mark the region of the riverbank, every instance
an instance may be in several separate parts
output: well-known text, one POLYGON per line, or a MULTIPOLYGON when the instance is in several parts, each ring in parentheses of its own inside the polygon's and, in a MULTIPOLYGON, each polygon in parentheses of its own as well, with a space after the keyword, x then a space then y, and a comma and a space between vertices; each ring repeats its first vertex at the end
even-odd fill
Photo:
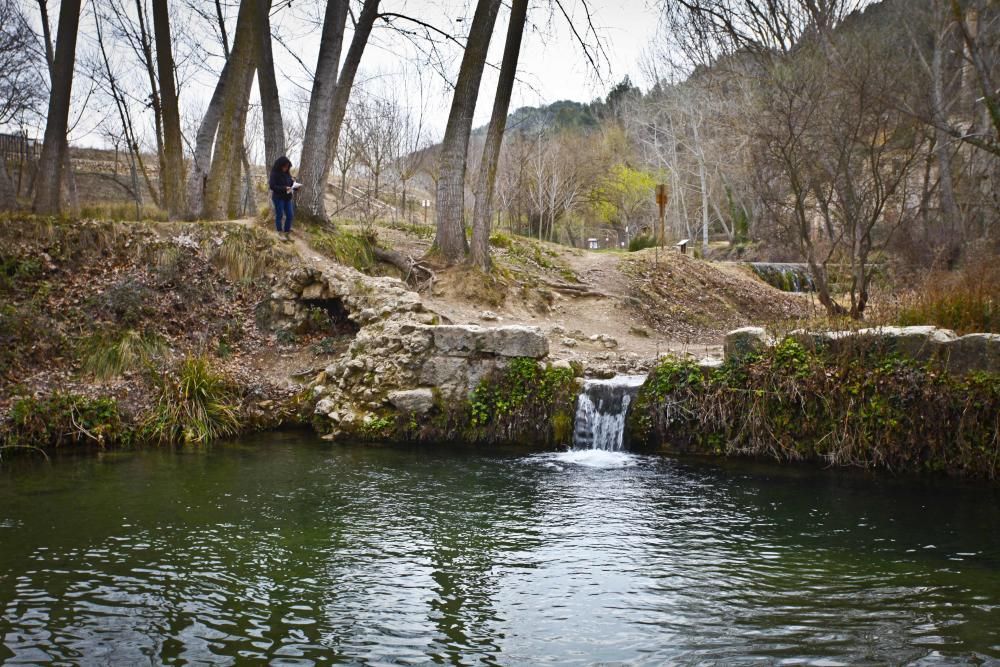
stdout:
MULTIPOLYGON (((919 336, 902 334, 791 335, 772 345, 753 345, 733 350, 725 363, 706 366, 679 359, 665 359, 653 371, 640 390, 628 424, 632 445, 640 450, 768 459, 781 462, 808 462, 831 467, 855 467, 901 473, 939 473, 995 480, 1000 476, 1000 374, 996 370, 1000 337, 981 337, 977 358, 944 357, 938 348, 960 340, 935 330, 919 336)), ((733 339, 751 340, 738 333, 733 339)), ((957 352, 970 345, 958 343, 957 352)))
MULTIPOLYGON (((290 243, 280 243, 258 223, 119 223, 31 219, 4 222, 0 236, 0 340, 0 455, 57 448, 198 444, 255 431, 307 425, 329 440, 422 444, 447 442, 538 450, 572 446, 583 378, 651 373, 631 411, 630 432, 634 446, 674 452, 757 457, 896 470, 997 478, 997 354, 976 352, 991 336, 958 338, 941 331, 905 339, 918 352, 849 346, 850 334, 800 335, 781 345, 760 347, 746 337, 747 348, 722 365, 723 339, 706 333, 701 348, 659 347, 635 331, 624 337, 617 330, 645 311, 634 304, 667 288, 699 285, 736 320, 743 321, 774 294, 776 314, 795 310, 800 301, 741 274, 735 286, 724 283, 725 272, 708 263, 676 255, 671 259, 584 253, 578 261, 540 252, 539 274, 528 274, 523 263, 531 240, 501 242, 522 266, 515 275, 499 265, 499 279, 522 283, 496 312, 480 312, 468 294, 447 298, 457 276, 477 279, 464 268, 441 270, 443 288, 421 278, 409 282, 343 264, 372 242, 347 230, 310 230, 290 243), (559 272, 572 304, 537 298, 553 271, 559 272), (581 283, 583 262, 620 296, 581 283), (604 329, 590 335, 598 310, 608 313, 604 329), (516 311, 529 302, 542 310, 518 320, 516 311), (573 305, 588 304, 579 320, 570 319, 573 305)), ((776 328, 791 331, 795 321, 778 317, 776 328)))

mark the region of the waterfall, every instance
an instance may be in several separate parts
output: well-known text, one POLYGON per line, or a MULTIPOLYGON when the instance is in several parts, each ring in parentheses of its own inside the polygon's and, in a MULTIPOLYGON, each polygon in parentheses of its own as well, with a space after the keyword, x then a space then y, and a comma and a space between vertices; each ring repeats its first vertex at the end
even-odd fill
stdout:
POLYGON ((574 448, 613 451, 618 451, 622 449, 627 412, 630 404, 637 394, 640 387, 647 378, 643 375, 622 375, 606 380, 587 380, 578 399, 577 409, 574 426, 574 448))
POLYGON ((808 266, 804 264, 782 263, 753 262, 749 265, 756 275, 769 284, 784 291, 797 292, 815 291, 812 275, 808 266))

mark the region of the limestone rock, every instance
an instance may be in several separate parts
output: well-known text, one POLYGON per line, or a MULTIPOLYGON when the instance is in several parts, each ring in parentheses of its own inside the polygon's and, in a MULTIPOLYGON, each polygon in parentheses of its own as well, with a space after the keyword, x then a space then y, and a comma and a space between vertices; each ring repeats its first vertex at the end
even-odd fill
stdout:
POLYGON ((560 340, 562 346, 569 348, 576 347, 578 343, 574 338, 565 337, 560 340))
POLYGON ((489 330, 488 338, 492 343, 485 348, 490 352, 503 357, 527 357, 537 359, 541 359, 547 356, 549 352, 548 340, 538 327, 524 326, 506 326, 489 330))
POLYGON ((752 354, 761 352, 769 346, 770 339, 765 329, 761 327, 745 327, 729 332, 724 338, 724 355, 726 360, 742 358, 752 354))
POLYGON ((479 319, 485 321, 496 321, 501 320, 497 313, 489 310, 485 310, 479 315, 479 319))
POLYGON ((387 397, 390 403, 396 408, 404 413, 421 415, 431 410, 434 406, 435 399, 433 390, 429 388, 419 388, 415 389, 390 392, 387 397))
POLYGON ((957 375, 962 375, 975 371, 1000 373, 1000 334, 976 333, 966 335, 948 342, 944 347, 944 354, 948 370, 957 375))

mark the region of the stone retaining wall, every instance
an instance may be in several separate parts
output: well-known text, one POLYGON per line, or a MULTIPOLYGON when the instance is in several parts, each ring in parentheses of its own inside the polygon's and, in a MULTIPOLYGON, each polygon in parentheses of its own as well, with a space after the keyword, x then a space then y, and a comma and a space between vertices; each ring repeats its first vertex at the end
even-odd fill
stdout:
MULTIPOLYGON (((792 331, 789 335, 808 349, 826 350, 835 354, 857 349, 875 348, 883 352, 895 353, 919 361, 936 362, 953 374, 962 375, 976 371, 1000 373, 1000 334, 976 333, 958 337, 953 331, 932 326, 911 326, 907 327, 882 327, 862 329, 853 331, 814 332, 803 330, 792 331)), ((727 360, 742 357, 760 351, 776 342, 762 327, 747 327, 732 331, 725 336, 724 353, 727 360)))

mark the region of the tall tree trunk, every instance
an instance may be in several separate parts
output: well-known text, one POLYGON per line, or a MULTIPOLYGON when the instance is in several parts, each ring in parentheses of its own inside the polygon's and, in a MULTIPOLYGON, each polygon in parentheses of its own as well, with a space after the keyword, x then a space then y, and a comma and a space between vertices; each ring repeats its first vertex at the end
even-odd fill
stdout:
POLYGON ((178 101, 174 77, 174 66, 167 0, 153 0, 152 4, 163 129, 163 158, 160 179, 163 203, 171 219, 180 219, 186 212, 184 181, 183 141, 181 132, 178 101))
MULTIPOLYGON (((160 202, 164 201, 166 194, 163 174, 168 169, 164 149, 163 113, 156 72, 156 68, 159 64, 161 43, 156 38, 157 48, 157 61, 154 60, 143 0, 136 0, 136 9, 139 28, 139 39, 145 68, 150 87, 150 104, 152 108, 154 117, 154 130, 160 176, 160 202)), ((153 17, 154 25, 157 20, 155 14, 158 0, 154 0, 153 17)), ((154 27, 154 31, 159 29, 154 27)))
POLYGON ((490 270, 489 242, 493 203, 498 164, 517 67, 528 6, 528 0, 513 0, 501 67, 492 113, 485 142, 476 184, 472 239, 472 262, 485 271, 490 270))
POLYGON ((436 194, 437 224, 435 246, 449 264, 461 261, 466 255, 468 246, 465 233, 465 182, 469 142, 477 98, 491 38, 501 2, 497 0, 478 0, 460 68, 444 138, 440 150, 440 173, 436 194))
POLYGON ((326 186, 336 153, 340 133, 355 78, 374 23, 378 16, 379 0, 365 0, 357 22, 351 44, 338 77, 337 72, 347 14, 347 2, 343 0, 328 0, 319 57, 305 133, 299 179, 304 186, 297 202, 297 212, 304 217, 327 222, 328 218, 325 206, 326 186))
POLYGON ((191 168, 187 180, 187 199, 188 217, 192 219, 201 216, 204 205, 204 198, 207 176, 211 160, 213 146, 222 115, 226 92, 230 79, 230 63, 227 59, 196 135, 194 151, 191 168))
POLYGON ((276 78, 272 47, 271 29, 269 19, 271 0, 255 0, 257 16, 255 23, 257 27, 256 54, 258 84, 263 118, 265 153, 265 164, 269 165, 286 152, 285 139, 279 94, 276 78))
POLYGON ((253 2, 243 2, 240 7, 232 51, 228 60, 227 80, 220 111, 220 116, 211 163, 204 190, 203 216, 210 219, 220 219, 226 217, 236 217, 238 208, 239 174, 233 175, 232 171, 240 171, 247 108, 255 71, 255 32, 253 2), (234 184, 237 191, 233 197, 234 184))
POLYGON ((952 169, 951 141, 947 133, 942 128, 946 127, 948 122, 944 99, 943 68, 943 51, 945 47, 940 36, 936 36, 931 64, 933 113, 935 128, 935 149, 938 166, 939 197, 941 219, 944 229, 935 234, 937 243, 958 243, 961 237, 961 215, 955 196, 952 169))
POLYGON ((324 152, 330 142, 331 122, 337 87, 338 72, 349 5, 348 0, 328 0, 326 8, 316 69, 312 88, 302 151, 299 179, 305 186, 298 196, 297 207, 300 214, 307 217, 320 217, 324 209, 325 182, 323 178, 324 166, 330 158, 324 152))
POLYGON ((68 153, 67 131, 72 85, 81 0, 63 0, 61 4, 55 52, 51 70, 51 86, 43 148, 40 161, 33 208, 36 213, 54 215, 61 213, 60 198, 63 167, 68 153))

